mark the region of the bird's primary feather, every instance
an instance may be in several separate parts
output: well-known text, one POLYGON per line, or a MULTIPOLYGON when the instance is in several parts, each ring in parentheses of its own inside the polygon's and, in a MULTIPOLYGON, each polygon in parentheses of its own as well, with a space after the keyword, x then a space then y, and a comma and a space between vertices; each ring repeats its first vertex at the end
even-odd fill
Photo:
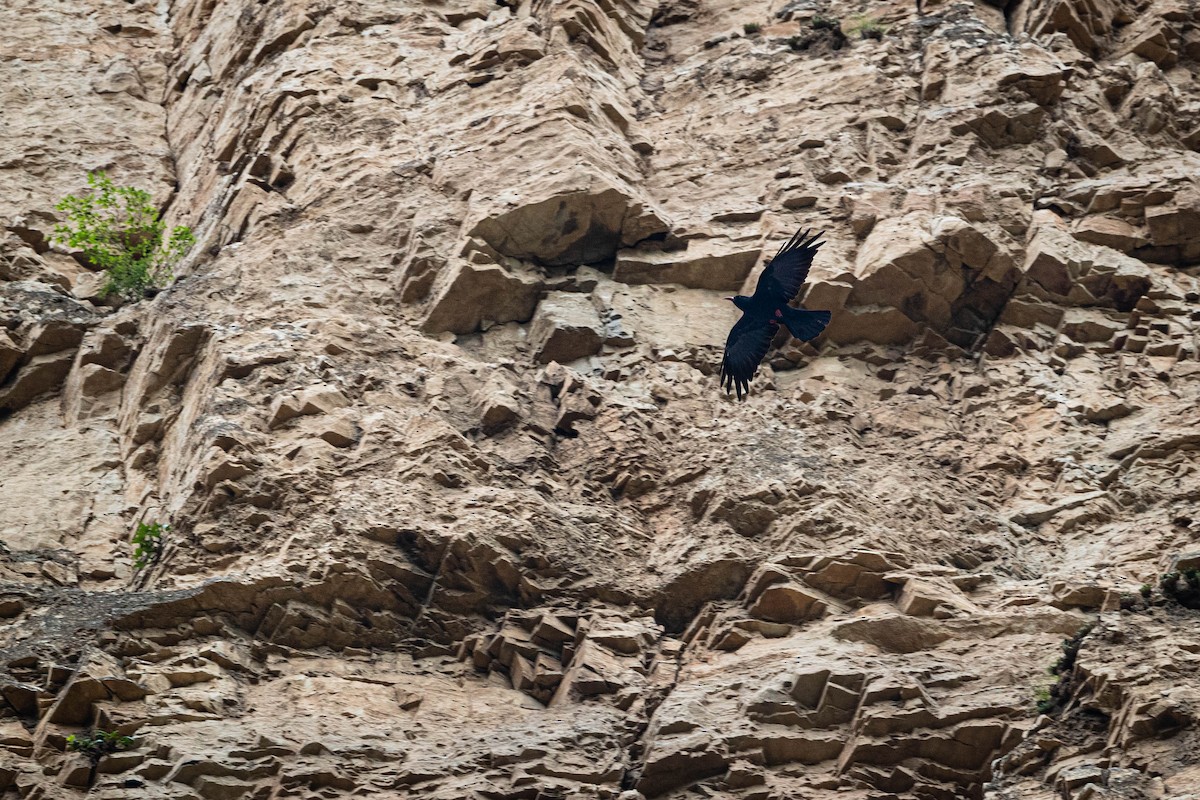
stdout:
POLYGON ((761 295, 783 304, 790 302, 798 293, 807 278, 812 261, 818 250, 825 243, 817 241, 823 233, 823 231, 809 237, 809 231, 805 230, 797 233, 781 247, 775 257, 771 259, 760 277, 753 298, 758 299, 761 295))
POLYGON ((831 312, 789 308, 788 303, 797 296, 806 279, 814 256, 823 242, 818 241, 822 233, 810 236, 808 230, 797 233, 784 244, 763 270, 753 296, 733 298, 744 314, 733 327, 727 340, 721 367, 721 382, 726 391, 735 390, 739 400, 749 393, 749 384, 766 354, 781 322, 797 338, 807 341, 819 335, 831 319, 831 312))
POLYGON ((739 400, 748 392, 749 381, 753 378, 759 364, 767 352, 777 330, 776 326, 771 324, 769 319, 744 314, 733 327, 727 339, 721 370, 722 385, 727 391, 735 389, 739 400))

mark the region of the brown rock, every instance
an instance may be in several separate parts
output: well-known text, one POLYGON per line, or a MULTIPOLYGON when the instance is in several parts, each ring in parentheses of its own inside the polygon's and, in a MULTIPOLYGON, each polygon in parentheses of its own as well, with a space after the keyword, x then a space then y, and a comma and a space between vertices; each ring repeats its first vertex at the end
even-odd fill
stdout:
POLYGON ((327 384, 314 384, 295 393, 278 397, 272 404, 269 414, 269 426, 273 428, 299 416, 326 414, 349 405, 350 401, 338 388, 327 384))
POLYGON ((727 763, 725 758, 717 751, 701 746, 691 749, 678 749, 656 746, 647 756, 645 767, 636 788, 647 798, 653 798, 671 790, 723 772, 727 763))
POLYGON ((318 437, 335 447, 342 448, 351 446, 358 440, 359 430, 353 423, 348 420, 340 418, 331 418, 322 422, 318 437))
POLYGON ((834 634, 838 638, 873 644, 888 652, 901 653, 911 653, 929 649, 951 638, 951 634, 936 623, 915 619, 909 616, 887 616, 850 621, 839 625, 834 634))
POLYGON ((1074 341, 1084 343, 1111 341, 1114 336, 1128 327, 1124 314, 1107 314, 1100 310, 1086 309, 1071 309, 1063 316, 1062 333, 1074 341))
POLYGON ((429 332, 446 331, 459 334, 474 332, 486 319, 495 322, 526 321, 531 317, 537 304, 539 281, 515 274, 498 265, 459 263, 450 267, 448 276, 440 280, 440 288, 436 288, 422 327, 429 332))
MULTIPOLYGON (((532 193, 533 199, 512 204, 503 211, 475 211, 479 218, 470 229, 469 235, 480 237, 501 254, 549 265, 588 264, 612 257, 620 245, 632 245, 656 233, 666 232, 667 226, 660 216, 630 194, 598 176, 580 168, 560 179, 554 187, 532 193)), ((435 325, 427 319, 426 329, 454 329, 447 325, 435 325)), ((498 321, 507 321, 498 317, 487 316, 498 321)))
POLYGON ((1074 236, 1082 241, 1103 245, 1128 253, 1148 243, 1147 238, 1142 235, 1131 225, 1123 220, 1109 217, 1089 216, 1077 223, 1073 232, 1074 236))
POLYGON ((82 325, 70 321, 52 319, 35 325, 27 335, 25 353, 24 357, 27 362, 38 356, 55 353, 78 347, 83 338, 84 330, 82 325))
POLYGON ((603 325, 590 298, 582 294, 563 292, 551 293, 540 302, 531 324, 529 336, 537 360, 544 364, 553 361, 564 363, 598 353, 603 343, 603 325))
POLYGON ((7 330, 0 328, 0 386, 4 382, 20 359, 22 351, 13 340, 7 330))
POLYGON ((789 581, 772 585, 763 590, 749 607, 749 613, 758 618, 775 622, 796 624, 823 616, 830 606, 819 592, 802 586, 794 582, 789 581))
POLYGON ((37 396, 57 389, 61 387, 70 371, 75 354, 69 350, 34 357, 16 371, 15 377, 11 377, 6 386, 0 386, 0 411, 15 411, 31 403, 37 396))
POLYGON ((688 241, 686 250, 678 251, 633 250, 618 252, 613 277, 624 284, 680 284, 691 288, 721 290, 738 292, 761 255, 761 248, 721 239, 688 241))

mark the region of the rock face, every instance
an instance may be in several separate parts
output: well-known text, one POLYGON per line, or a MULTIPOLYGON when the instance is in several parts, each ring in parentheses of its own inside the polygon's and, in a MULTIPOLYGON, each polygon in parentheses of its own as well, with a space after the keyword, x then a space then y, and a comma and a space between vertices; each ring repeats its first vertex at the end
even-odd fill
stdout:
POLYGON ((544 2, 94 2, 87 6, 16 0, 2 6, 0 139, 0 793, 4 798, 657 798, 987 800, 1183 799, 1200 787, 1200 586, 1198 544, 1200 165, 1199 18, 1186 3, 1062 0, 877 6, 868 13, 853 3, 548 0, 544 2), (102 168, 117 182, 149 189, 169 225, 190 225, 199 239, 169 289, 115 309, 96 296, 103 279, 54 242, 55 202, 102 168), (738 314, 721 296, 751 290, 768 257, 798 228, 826 231, 803 302, 834 313, 824 337, 804 345, 779 336, 745 404, 726 400, 716 387, 723 339, 738 314), (90 729, 132 736, 133 746, 92 760, 66 745, 90 729))
POLYGON ((542 363, 556 361, 565 363, 599 353, 603 344, 603 326, 592 300, 586 295, 575 293, 554 293, 558 296, 547 296, 539 305, 538 310, 530 326, 530 339, 535 351, 535 358, 542 363))

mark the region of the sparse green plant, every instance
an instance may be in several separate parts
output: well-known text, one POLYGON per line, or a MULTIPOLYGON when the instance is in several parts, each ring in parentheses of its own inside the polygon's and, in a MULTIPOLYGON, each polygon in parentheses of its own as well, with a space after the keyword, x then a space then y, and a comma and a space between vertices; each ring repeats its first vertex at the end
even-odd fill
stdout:
POLYGON ((1084 625, 1072 638, 1062 640, 1063 656, 1055 663, 1054 674, 1061 675, 1072 670, 1074 666, 1083 641, 1095 626, 1095 622, 1084 625))
POLYGON ((743 25, 743 30, 746 35, 753 35, 757 34, 761 31, 762 27, 759 23, 755 23, 747 23, 743 25))
POLYGON ((55 227, 55 239, 68 247, 81 250, 88 264, 106 270, 107 278, 103 291, 130 300, 140 299, 148 290, 162 288, 173 276, 172 270, 196 241, 189 227, 174 227, 165 239, 166 227, 153 203, 149 192, 137 188, 116 186, 103 172, 88 173, 88 183, 93 191, 81 196, 67 195, 54 208, 67 214, 68 223, 55 227))
POLYGON ((1036 689, 1034 693, 1037 708, 1040 713, 1049 713, 1054 707, 1055 703, 1051 695, 1050 687, 1043 686, 1036 689))
POLYGON ((814 30, 828 29, 829 30, 840 29, 840 21, 834 18, 825 17, 821 15, 816 15, 810 21, 809 26, 814 30))
POLYGON ((162 545, 161 538, 163 533, 169 530, 169 526, 158 523, 139 523, 132 539, 134 546, 134 570, 141 570, 156 560, 161 552, 162 545))
POLYGON ((94 730, 79 734, 69 735, 66 739, 66 746, 68 750, 85 754, 94 763, 98 762, 103 757, 115 752, 131 749, 134 743, 132 738, 113 731, 94 730))
POLYGON ((1057 676, 1057 680, 1053 685, 1035 690, 1039 713, 1049 713, 1067 702, 1071 694, 1073 672, 1080 648, 1084 640, 1094 627, 1095 622, 1084 625, 1072 638, 1062 640, 1062 656, 1048 670, 1050 675, 1057 676))
POLYGON ((851 35, 857 34, 862 39, 873 39, 879 41, 887 31, 887 27, 874 18, 862 16, 851 21, 848 27, 851 35))
POLYGON ((1151 584, 1145 583, 1140 586, 1139 592, 1143 598, 1148 600, 1151 596, 1153 590, 1151 584))

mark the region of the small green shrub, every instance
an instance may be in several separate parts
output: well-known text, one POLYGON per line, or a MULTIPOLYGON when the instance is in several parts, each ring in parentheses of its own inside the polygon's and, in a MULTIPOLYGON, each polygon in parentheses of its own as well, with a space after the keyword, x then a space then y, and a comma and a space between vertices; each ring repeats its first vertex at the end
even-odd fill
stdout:
POLYGON ((1095 622, 1084 625, 1072 638, 1062 640, 1061 648, 1063 654, 1048 670, 1050 675, 1057 676, 1057 680, 1053 685, 1036 690, 1037 707, 1040 713, 1051 713, 1069 700, 1072 690, 1073 670, 1084 639, 1093 630, 1095 622))
POLYGON ((757 23, 746 23, 743 27, 744 33, 747 35, 753 35, 758 34, 761 30, 761 25, 757 23))
POLYGON ((1095 622, 1084 625, 1072 638, 1062 640, 1062 648, 1063 654, 1053 667, 1053 673, 1061 676, 1073 670, 1078 654, 1084 640, 1095 626, 1095 622))
POLYGON ((831 30, 840 29, 840 21, 834 18, 830 18, 819 15, 815 15, 810 21, 810 27, 814 30, 831 30))
POLYGON ((156 560, 161 552, 162 544, 161 535, 169 529, 169 525, 164 525, 157 523, 139 523, 139 524, 131 540, 135 546, 134 554, 134 570, 141 570, 156 560))
POLYGON ((149 289, 162 288, 172 277, 172 269, 196 241, 190 229, 182 226, 174 228, 164 243, 166 227, 153 204, 149 192, 131 187, 118 187, 102 172, 88 173, 88 184, 94 191, 83 196, 67 195, 54 208, 67 214, 68 224, 56 226, 54 238, 68 247, 80 250, 90 264, 108 272, 104 292, 132 300, 141 299, 149 289))
POLYGON ((1141 585, 1139 591, 1142 597, 1146 599, 1150 598, 1153 590, 1150 584, 1146 583, 1141 585))
POLYGON ((872 18, 863 16, 852 21, 849 26, 849 32, 851 35, 856 34, 862 39, 872 39, 880 41, 888 28, 872 18))
POLYGON ((132 748, 134 741, 131 737, 122 735, 116 732, 94 731, 89 731, 83 734, 75 735, 69 735, 66 740, 67 750, 86 754, 93 762, 98 762, 101 758, 114 752, 127 750, 132 748))

